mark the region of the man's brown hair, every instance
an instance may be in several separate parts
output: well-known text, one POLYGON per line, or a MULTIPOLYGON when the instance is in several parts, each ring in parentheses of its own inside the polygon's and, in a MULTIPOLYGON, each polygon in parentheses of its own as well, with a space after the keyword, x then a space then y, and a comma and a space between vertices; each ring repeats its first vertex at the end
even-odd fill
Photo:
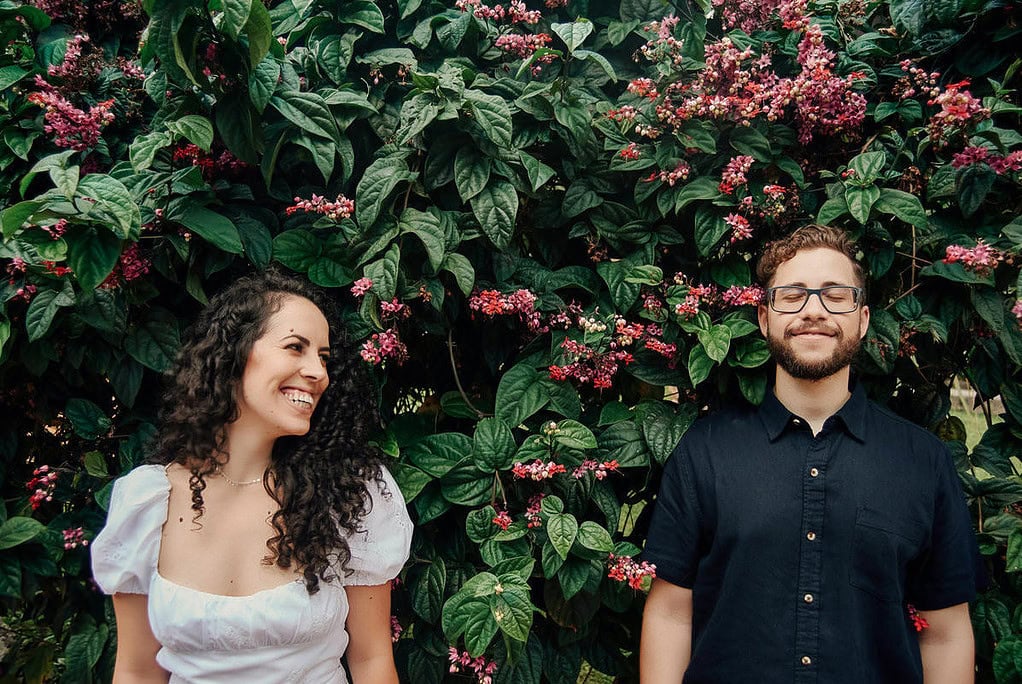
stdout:
POLYGON ((822 248, 832 249, 848 257, 852 263, 857 286, 865 287, 865 276, 862 267, 856 260, 857 245, 844 230, 824 225, 811 224, 801 227, 788 236, 769 242, 757 264, 757 276, 762 286, 769 286, 779 266, 803 250, 822 248))

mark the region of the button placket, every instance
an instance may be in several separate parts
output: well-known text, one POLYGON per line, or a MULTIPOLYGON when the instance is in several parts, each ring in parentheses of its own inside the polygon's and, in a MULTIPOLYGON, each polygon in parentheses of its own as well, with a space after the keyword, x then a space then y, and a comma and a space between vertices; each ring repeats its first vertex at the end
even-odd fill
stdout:
POLYGON ((802 485, 802 533, 805 539, 801 547, 797 587, 799 592, 796 613, 796 631, 795 652, 803 654, 800 661, 802 666, 796 670, 796 681, 801 682, 816 682, 818 670, 813 665, 819 649, 820 612, 818 604, 822 566, 822 545, 817 542, 818 530, 822 529, 825 506, 825 469, 831 440, 825 435, 810 440, 804 453, 802 485))

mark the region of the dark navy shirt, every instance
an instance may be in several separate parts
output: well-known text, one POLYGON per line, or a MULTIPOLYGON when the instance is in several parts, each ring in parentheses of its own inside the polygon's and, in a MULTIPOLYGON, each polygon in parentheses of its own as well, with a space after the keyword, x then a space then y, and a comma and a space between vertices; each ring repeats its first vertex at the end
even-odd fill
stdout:
POLYGON ((863 684, 923 682, 917 634, 905 606, 926 610, 945 608, 974 599, 974 541, 970 518, 950 454, 936 436, 868 401, 860 385, 815 438, 806 421, 792 414, 770 393, 758 409, 724 411, 696 422, 667 462, 643 558, 656 564, 658 578, 693 590, 693 653, 684 684, 803 682, 863 684))

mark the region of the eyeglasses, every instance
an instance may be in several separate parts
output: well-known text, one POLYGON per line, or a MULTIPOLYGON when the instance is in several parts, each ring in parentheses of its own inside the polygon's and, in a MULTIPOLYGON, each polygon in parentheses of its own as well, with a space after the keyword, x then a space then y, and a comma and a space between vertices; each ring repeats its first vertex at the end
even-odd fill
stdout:
POLYGON ((809 288, 797 286, 782 286, 767 288, 767 299, 772 310, 779 313, 798 313, 803 310, 811 295, 817 295, 824 308, 831 314, 839 314, 850 313, 856 310, 859 306, 862 293, 862 288, 850 286, 837 285, 820 288, 809 288))

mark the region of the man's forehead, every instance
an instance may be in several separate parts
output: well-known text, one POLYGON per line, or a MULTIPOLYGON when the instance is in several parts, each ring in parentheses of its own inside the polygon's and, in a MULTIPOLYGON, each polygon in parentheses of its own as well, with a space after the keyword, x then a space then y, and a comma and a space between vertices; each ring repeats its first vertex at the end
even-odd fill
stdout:
POLYGON ((853 261, 843 253, 826 247, 801 249, 788 260, 780 263, 775 273, 774 282, 815 282, 850 283, 856 281, 853 261))

